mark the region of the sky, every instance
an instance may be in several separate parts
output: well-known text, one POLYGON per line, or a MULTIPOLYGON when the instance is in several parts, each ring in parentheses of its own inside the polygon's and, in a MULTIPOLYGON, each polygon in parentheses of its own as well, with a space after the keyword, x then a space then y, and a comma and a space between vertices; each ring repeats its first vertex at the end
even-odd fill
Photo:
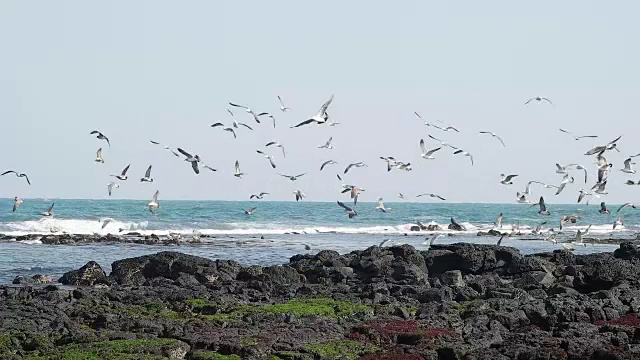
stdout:
POLYGON ((562 176, 555 173, 555 164, 579 163, 589 168, 588 185, 576 171, 575 181, 560 194, 534 186, 532 200, 543 194, 548 203, 574 203, 579 188, 591 188, 596 178, 595 158, 583 153, 620 135, 619 152, 605 154, 614 165, 609 178, 607 202, 636 201, 640 188, 623 185, 627 179, 640 180, 640 174, 628 176, 619 171, 626 156, 640 153, 640 144, 634 138, 639 131, 640 27, 635 15, 640 11, 639 2, 541 1, 531 4, 510 1, 460 2, 426 1, 379 2, 330 0, 319 2, 282 1, 184 2, 155 0, 94 2, 80 1, 41 2, 36 9, 26 1, 0 1, 0 134, 0 168, 28 173, 32 186, 11 175, 0 177, 0 197, 108 199, 106 184, 130 162, 130 178, 114 191, 112 199, 148 199, 159 189, 160 199, 247 200, 251 193, 266 191, 270 200, 294 200, 293 191, 300 188, 308 197, 305 201, 334 201, 346 197, 339 193, 344 182, 366 188, 361 199, 396 201, 400 191, 412 202, 417 193, 434 192, 453 202, 513 203, 530 179, 558 185, 562 176), (238 137, 209 125, 220 121, 230 125, 229 101, 274 114, 278 121, 275 130, 267 118, 260 124, 238 109, 232 109, 238 121, 247 123, 255 130, 237 129, 238 137), (152 139, 197 154, 219 171, 194 174, 187 163, 148 141, 152 139), (472 153, 475 165, 446 147, 437 152, 435 161, 420 159, 419 139, 425 139, 429 148, 438 147, 429 134, 472 153), (317 125, 291 129, 293 125, 314 115, 332 94, 336 95, 328 111, 337 126, 317 125), (255 151, 276 140, 286 146, 286 160, 278 149, 266 149, 275 156, 276 170, 255 151), (413 171, 388 171, 380 156, 391 156, 412 164, 413 171), (348 163, 364 161, 369 167, 353 169, 340 181, 335 177, 348 163), (422 124, 439 121, 455 126, 460 132, 444 132, 422 124), (601 136, 578 141, 558 131, 560 127, 579 134, 601 136), (154 184, 139 183, 148 165, 153 165, 154 184), (512 186, 500 185, 500 173, 518 174, 512 186), (535 102, 525 106, 524 102, 534 96, 547 96, 556 106, 535 102), (88 133, 98 129, 111 139, 111 148, 88 133), (245 175, 241 180, 233 176, 233 163, 238 160, 245 175), (504 139, 506 148, 493 138, 477 133, 492 130, 504 139), (102 146, 105 164, 94 163, 95 151, 102 146), (279 111, 278 94, 292 110, 286 114, 279 111), (305 174, 294 183, 276 174, 305 174), (332 135, 334 150, 317 149, 332 135), (339 162, 319 172, 321 162, 331 159, 339 162), (416 110, 425 118, 422 122, 412 114, 416 110))

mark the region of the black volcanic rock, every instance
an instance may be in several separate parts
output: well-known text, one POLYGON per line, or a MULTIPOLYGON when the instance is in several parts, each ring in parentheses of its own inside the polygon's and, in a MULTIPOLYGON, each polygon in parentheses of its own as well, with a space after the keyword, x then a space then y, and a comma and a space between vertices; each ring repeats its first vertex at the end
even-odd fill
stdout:
POLYGON ((114 262, 109 277, 93 262, 63 276, 64 283, 78 285, 112 284, 108 287, 80 287, 71 289, 48 286, 0 287, 0 358, 28 357, 53 358, 78 357, 84 351, 106 358, 223 358, 224 354, 250 359, 640 359, 640 265, 634 245, 623 243, 615 253, 577 255, 563 250, 526 256, 509 247, 460 243, 434 246, 424 252, 407 245, 380 248, 376 246, 342 255, 329 250, 292 257, 286 266, 240 266, 237 262, 207 259, 175 252, 165 252, 114 262))

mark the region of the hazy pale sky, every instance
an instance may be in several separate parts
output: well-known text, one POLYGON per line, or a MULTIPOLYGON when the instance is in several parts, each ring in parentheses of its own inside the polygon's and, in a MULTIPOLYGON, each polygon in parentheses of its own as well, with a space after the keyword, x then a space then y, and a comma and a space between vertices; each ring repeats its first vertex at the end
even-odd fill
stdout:
POLYGON ((579 163, 591 168, 587 186, 579 173, 559 197, 551 190, 533 187, 532 201, 542 194, 548 202, 576 202, 578 188, 593 186, 596 176, 595 158, 582 155, 591 148, 621 135, 620 153, 606 153, 614 168, 609 178, 607 201, 613 203, 637 200, 640 188, 623 185, 627 179, 640 180, 619 171, 626 156, 640 152, 637 140, 640 90, 639 2, 541 1, 530 3, 507 1, 462 2, 424 1, 375 2, 365 1, 196 1, 182 2, 156 0, 95 2, 79 1, 38 2, 8 1, 0 2, 0 130, 2 134, 0 167, 28 173, 33 186, 14 176, 0 177, 0 197, 107 198, 106 183, 131 162, 130 176, 112 198, 149 199, 158 188, 161 199, 201 199, 246 200, 251 193, 268 191, 272 200, 293 200, 293 190, 300 188, 312 202, 345 199, 336 176, 350 162, 364 161, 369 167, 352 170, 343 181, 366 188, 362 200, 375 201, 379 196, 394 202, 399 191, 410 197, 422 192, 435 192, 454 202, 512 202, 529 179, 558 184, 561 176, 555 173, 555 163, 579 163), (230 124, 227 102, 243 103, 258 111, 269 111, 278 118, 275 130, 268 119, 257 125, 248 114, 234 109, 237 118, 255 129, 237 129, 238 139, 211 124, 220 121, 230 124), (194 174, 188 164, 149 142, 150 138, 197 154, 219 171, 194 174), (428 133, 473 153, 476 164, 444 147, 431 162, 420 158, 419 141, 423 137, 430 149, 436 146, 428 133), (336 96, 328 111, 338 126, 289 127, 315 114, 332 93, 336 96), (285 145, 288 158, 283 159, 279 149, 270 149, 279 167, 274 171, 256 151, 273 139, 285 145), (391 156, 413 164, 413 172, 388 171, 379 156, 391 156), (441 120, 460 129, 458 134, 427 127, 412 115, 416 110, 428 121, 441 120), (601 139, 576 141, 557 130, 561 127, 580 134, 599 134, 601 139), (112 148, 88 134, 96 128, 110 137, 112 148), (153 185, 138 182, 149 164, 153 164, 153 185), (499 183, 501 173, 520 174, 509 188, 499 183), (504 149, 497 140, 477 134, 481 130, 495 131, 508 145, 504 149), (556 105, 523 102, 537 95, 549 97, 556 105), (293 183, 275 173, 310 173, 293 183), (277 94, 294 110, 283 115, 278 109, 277 94), (232 175, 236 159, 247 176, 239 180, 232 175), (104 147, 105 164, 93 163, 97 148, 104 147), (331 158, 341 163, 319 171, 320 163, 331 158), (334 150, 318 149, 331 135, 334 139, 334 150))

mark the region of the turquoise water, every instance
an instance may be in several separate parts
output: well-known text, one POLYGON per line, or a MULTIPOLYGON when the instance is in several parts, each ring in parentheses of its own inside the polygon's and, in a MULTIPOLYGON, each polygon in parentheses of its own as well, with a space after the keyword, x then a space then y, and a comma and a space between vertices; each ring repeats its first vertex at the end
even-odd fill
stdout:
MULTIPOLYGON (((10 239, 0 242, 0 283, 8 283, 17 275, 31 275, 37 273, 57 276, 68 270, 78 268, 90 260, 96 260, 109 272, 111 261, 170 249, 211 258, 232 259, 244 264, 270 265, 284 263, 293 255, 306 252, 304 244, 310 245, 313 252, 329 249, 345 252, 368 247, 389 238, 394 243, 407 243, 420 247, 426 235, 434 232, 411 233, 408 228, 418 220, 425 224, 437 223, 446 228, 452 216, 468 230, 461 232, 443 230, 438 243, 471 242, 493 244, 498 240, 494 237, 476 236, 477 232, 492 229, 497 215, 502 212, 504 216, 502 231, 509 231, 513 225, 519 224, 522 236, 504 239, 503 245, 513 246, 526 253, 557 250, 562 245, 543 241, 540 235, 530 235, 532 229, 542 221, 548 222, 543 229, 551 227, 558 230, 560 216, 577 214, 581 217, 576 224, 567 224, 558 239, 574 237, 577 230, 592 225, 588 237, 603 238, 619 238, 634 237, 640 223, 640 214, 629 208, 622 210, 625 226, 613 230, 612 225, 616 218, 617 205, 611 205, 612 216, 598 214, 599 205, 550 205, 551 216, 537 215, 537 207, 521 204, 469 204, 386 202, 386 207, 392 209, 386 213, 375 210, 374 203, 361 203, 357 205, 358 216, 350 220, 335 203, 303 202, 279 202, 163 201, 156 217, 146 209, 147 201, 121 200, 65 200, 27 199, 15 214, 11 212, 12 200, 5 200, 0 203, 0 234, 10 237, 27 234, 59 234, 63 233, 86 234, 126 233, 130 231, 161 236, 177 232, 187 239, 195 235, 207 235, 202 245, 158 246, 124 244, 44 245, 35 240, 21 242, 10 239), (54 217, 42 219, 39 214, 45 211, 55 201, 54 217), (253 215, 245 215, 243 208, 257 207, 253 215), (101 219, 110 218, 114 220, 103 229, 101 219)), ((586 247, 576 247, 576 252, 611 251, 616 245, 590 245, 586 247)))

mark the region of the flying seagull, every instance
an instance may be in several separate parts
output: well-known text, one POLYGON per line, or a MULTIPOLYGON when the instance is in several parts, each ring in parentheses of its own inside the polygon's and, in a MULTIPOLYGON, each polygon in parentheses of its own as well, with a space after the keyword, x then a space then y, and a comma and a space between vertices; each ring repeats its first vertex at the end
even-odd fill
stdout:
POLYGON ((110 142, 108 138, 100 132, 97 130, 93 130, 95 131, 90 132, 90 135, 94 135, 95 133, 97 139, 104 140, 108 143, 108 144, 110 148, 110 142))
POLYGON ((283 157, 287 158, 286 157, 285 149, 283 145, 277 142, 273 141, 266 144, 265 147, 274 146, 281 148, 283 155, 283 157))
POLYGON ((376 204, 376 210, 379 210, 386 213, 389 210, 391 210, 391 208, 385 208, 382 196, 381 198, 379 198, 376 204))
POLYGON ((18 207, 23 203, 23 201, 22 199, 18 199, 17 195, 15 198, 14 196, 13 208, 12 212, 15 212, 18 207))
POLYGON ((11 170, 8 170, 1 174, 0 175, 0 176, 4 176, 4 175, 12 173, 16 175, 18 177, 24 177, 28 184, 31 185, 28 176, 24 173, 19 173, 15 171, 11 170))
POLYGON ((332 160, 326 160, 328 161, 323 162, 320 168, 320 172, 321 171, 325 168, 324 167, 330 164, 338 164, 336 161, 332 160))
POLYGON ((610 212, 607 208, 605 202, 601 202, 600 204, 600 208, 599 213, 602 214, 610 214, 610 212))
POLYGON ((474 164, 473 155, 468 152, 460 149, 458 150, 457 150, 453 153, 454 155, 459 154, 461 154, 470 158, 470 160, 473 167, 474 164))
POLYGON ((537 96, 539 97, 534 97, 530 99, 525 102, 525 105, 529 104, 530 102, 534 100, 540 102, 545 101, 552 105, 554 105, 552 102, 552 101, 545 97, 541 97, 537 96))
POLYGON ((617 148, 617 141, 622 137, 620 136, 605 145, 595 147, 584 154, 587 155, 591 155, 600 154, 608 150, 615 150, 619 152, 617 148))
POLYGON ((539 209, 538 214, 543 215, 549 215, 550 213, 547 209, 546 205, 542 196, 541 196, 538 203, 539 207, 539 209))
POLYGON ((120 175, 110 175, 114 177, 122 181, 124 181, 128 179, 127 173, 129 169, 130 165, 129 163, 123 170, 120 175))
POLYGON ((574 137, 575 140, 579 140, 585 138, 596 138, 599 136, 595 135, 586 135, 578 136, 564 129, 560 128, 559 130, 564 133, 568 134, 574 137))
POLYGON ((256 198, 259 199, 263 199, 264 195, 268 195, 270 193, 266 192, 260 192, 260 193, 256 195, 257 194, 252 194, 250 197, 250 199, 256 198))
POLYGON ((119 188, 121 186, 117 183, 112 181, 108 184, 107 185, 108 191, 108 195, 111 196, 112 194, 112 190, 115 186, 115 188, 119 188))
POLYGON ((367 165, 363 162, 359 162, 355 163, 352 163, 347 166, 344 171, 344 175, 345 174, 353 167, 366 167, 367 165))
POLYGON ((291 109, 285 106, 281 97, 278 95, 277 97, 279 101, 280 105, 280 109, 282 112, 286 112, 291 110, 291 109))
POLYGON ((276 128, 276 120, 274 116, 270 114, 267 114, 270 119, 272 119, 273 127, 274 128, 276 128))
POLYGON ((237 107, 245 109, 245 111, 253 116, 254 120, 258 123, 260 123, 259 117, 261 116, 268 115, 268 113, 264 112, 257 114, 251 109, 249 107, 242 105, 229 102, 229 105, 235 107, 237 107))
POLYGON ((227 128, 223 128, 223 130, 229 132, 233 134, 235 140, 237 137, 237 136, 234 129, 229 127, 225 127, 227 128))
POLYGON ((504 185, 509 185, 513 184, 512 180, 513 178, 519 176, 514 174, 505 176, 505 174, 501 174, 501 179, 500 183, 504 185))
POLYGON ((590 196, 593 194, 582 189, 578 190, 579 194, 578 198, 577 203, 580 203, 583 199, 586 196, 590 196))
POLYGON ((147 169, 143 178, 140 179, 141 182, 153 182, 153 178, 151 178, 151 173, 152 165, 150 165, 147 169))
POLYGON ((110 223, 114 221, 116 221, 112 218, 105 218, 100 222, 102 222, 101 229, 103 229, 110 223))
POLYGON ((635 163, 633 163, 631 158, 627 158, 624 162, 624 168, 619 170, 625 173, 631 174, 635 174, 637 172, 635 171, 637 170, 633 169, 633 165, 635 165, 635 163))
POLYGON ((52 204, 48 209, 48 210, 40 215, 47 217, 51 217, 53 214, 53 208, 55 204, 56 203, 52 203, 52 204))
POLYGON ((416 194, 416 198, 424 196, 428 196, 432 198, 437 198, 444 201, 446 199, 439 195, 431 193, 422 193, 417 195, 416 194))
POLYGON ((438 238, 442 236, 441 234, 435 234, 430 237, 432 238, 425 238, 425 240, 422 244, 422 245, 426 245, 426 250, 429 250, 430 248, 438 238))
POLYGON ((298 175, 293 175, 277 174, 279 175, 287 178, 292 181, 296 181, 299 177, 301 177, 307 173, 303 173, 298 175))
POLYGON ((517 202, 523 204, 527 204, 531 203, 530 201, 526 199, 526 195, 518 192, 517 195, 517 202))
POLYGON ((446 146, 451 148, 454 149, 458 149, 458 148, 447 143, 429 134, 428 137, 436 141, 440 142, 442 146, 446 146))
POLYGON ((152 201, 148 204, 148 208, 150 212, 154 215, 156 215, 156 213, 154 210, 154 209, 158 209, 160 206, 158 200, 159 191, 157 190, 153 196, 152 201))
POLYGON ((398 198, 399 198, 404 200, 405 198, 405 196, 401 193, 399 193, 397 194, 398 198))
POLYGON ((257 207, 250 207, 252 208, 245 209, 243 210, 246 215, 252 215, 256 208, 257 207))
POLYGON ((357 205, 357 201, 360 193, 364 191, 366 189, 351 185, 342 185, 345 189, 340 193, 343 193, 350 192, 350 196, 354 201, 354 205, 357 205))
POLYGON ((157 145, 161 144, 160 143, 156 141, 152 140, 150 140, 150 143, 157 145))
POLYGON ((636 209, 636 206, 632 203, 628 203, 630 202, 626 203, 620 206, 616 212, 617 213, 619 213, 622 209, 626 207, 630 207, 634 209, 636 209))
POLYGON ((421 150, 421 157, 425 159, 434 159, 436 158, 432 155, 436 152, 442 148, 440 147, 433 149, 427 151, 425 145, 424 141, 422 138, 419 143, 421 150))
POLYGON ((337 201, 337 204, 344 209, 350 219, 355 218, 353 217, 357 216, 357 212, 353 209, 347 206, 343 203, 341 201, 337 201))
POLYGON ((318 113, 314 116, 294 126, 295 128, 302 126, 310 124, 315 122, 316 124, 320 124, 325 123, 328 121, 329 117, 327 110, 332 101, 334 97, 332 94, 328 101, 325 102, 320 109, 318 113))
POLYGON ((105 163, 104 162, 102 155, 102 148, 99 148, 96 153, 96 157, 95 162, 101 163, 105 163))
POLYGON ((180 148, 177 148, 178 152, 179 152, 186 157, 185 161, 190 162, 193 170, 196 174, 199 174, 198 161, 199 163, 201 159, 200 159, 199 155, 192 156, 192 155, 180 148))
POLYGON ((296 200, 297 201, 304 199, 305 196, 306 198, 306 195, 299 190, 297 190, 294 192, 296 200))
POLYGON ((238 159, 237 161, 236 159, 234 169, 234 176, 238 178, 242 178, 243 174, 244 176, 245 174, 241 172, 238 159))
POLYGON ((276 168, 276 165, 273 156, 269 155, 265 153, 260 150, 256 150, 256 152, 262 155, 267 159, 268 159, 270 164, 272 168, 276 168))
POLYGON ((333 149, 333 146, 331 144, 333 138, 331 137, 330 137, 327 142, 323 145, 322 146, 318 146, 318 148, 333 149))
POLYGON ((499 140, 503 146, 503 147, 507 147, 506 146, 503 140, 499 136, 492 132, 484 131, 480 131, 479 134, 488 134, 495 138, 499 140))

